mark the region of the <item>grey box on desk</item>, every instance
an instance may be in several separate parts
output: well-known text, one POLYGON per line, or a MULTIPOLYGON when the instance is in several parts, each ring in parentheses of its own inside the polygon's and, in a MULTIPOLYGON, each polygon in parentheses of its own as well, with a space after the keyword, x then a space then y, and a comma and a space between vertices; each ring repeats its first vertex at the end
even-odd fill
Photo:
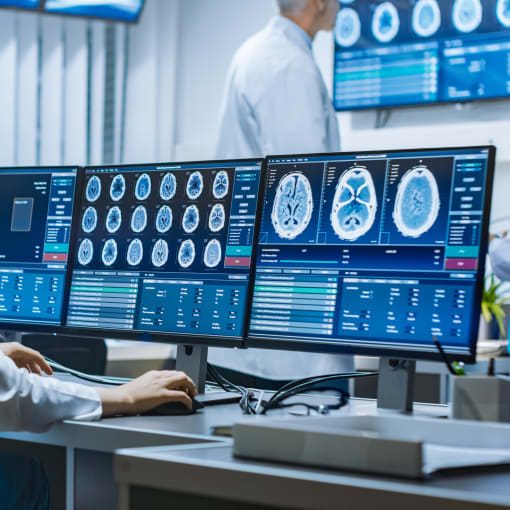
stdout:
POLYGON ((453 395, 453 401, 452 418, 457 419, 504 422, 510 422, 510 378, 505 376, 460 376, 454 378, 453 395))

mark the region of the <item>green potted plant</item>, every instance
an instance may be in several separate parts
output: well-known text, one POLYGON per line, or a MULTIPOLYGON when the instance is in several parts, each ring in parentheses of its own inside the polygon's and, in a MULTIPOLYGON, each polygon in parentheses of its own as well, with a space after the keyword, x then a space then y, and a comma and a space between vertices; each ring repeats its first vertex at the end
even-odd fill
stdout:
POLYGON ((510 301, 501 295, 500 289, 502 282, 495 283, 494 273, 492 273, 484 278, 484 290, 482 298, 481 309, 482 315, 480 323, 479 338, 484 339, 495 338, 496 334, 492 333, 495 329, 494 324, 494 318, 499 329, 499 336, 505 335, 505 329, 503 321, 505 314, 503 306, 510 301))

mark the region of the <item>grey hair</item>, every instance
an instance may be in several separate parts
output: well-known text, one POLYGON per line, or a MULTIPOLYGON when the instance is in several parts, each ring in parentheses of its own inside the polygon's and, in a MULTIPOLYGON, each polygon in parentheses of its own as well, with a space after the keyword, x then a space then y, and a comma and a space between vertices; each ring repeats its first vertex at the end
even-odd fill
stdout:
POLYGON ((306 6, 308 0, 277 0, 277 3, 282 13, 297 13, 302 11, 306 6))

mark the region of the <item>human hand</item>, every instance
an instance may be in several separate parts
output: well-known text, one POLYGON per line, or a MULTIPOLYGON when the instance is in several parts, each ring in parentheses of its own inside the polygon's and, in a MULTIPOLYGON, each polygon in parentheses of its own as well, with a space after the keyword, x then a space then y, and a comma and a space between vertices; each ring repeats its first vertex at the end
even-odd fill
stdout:
POLYGON ((17 342, 8 342, 6 343, 0 343, 0 351, 11 359, 15 363, 18 368, 24 368, 33 373, 40 375, 44 372, 49 375, 54 374, 51 368, 39 352, 23 345, 17 342))
POLYGON ((103 416, 109 416, 117 414, 138 414, 146 412, 164 403, 171 402, 180 402, 191 409, 193 397, 198 394, 194 383, 185 373, 174 371, 150 371, 140 377, 121 386, 113 388, 96 388, 103 404, 103 416))

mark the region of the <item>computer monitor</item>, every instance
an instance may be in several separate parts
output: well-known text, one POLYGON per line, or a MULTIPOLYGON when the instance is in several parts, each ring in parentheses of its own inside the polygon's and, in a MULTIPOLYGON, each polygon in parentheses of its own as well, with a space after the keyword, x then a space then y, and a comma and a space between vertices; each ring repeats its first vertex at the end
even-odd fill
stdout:
POLYGON ((120 0, 100 1, 80 0, 42 0, 42 5, 43 11, 48 13, 90 17, 91 18, 100 18, 115 21, 134 22, 138 21, 140 15, 144 5, 144 0, 120 0))
POLYGON ((39 6, 40 0, 0 0, 0 7, 9 7, 23 9, 37 9, 39 6))
POLYGON ((79 192, 76 223, 73 239, 71 282, 66 307, 66 333, 126 339, 210 345, 240 346, 245 332, 255 225, 261 176, 262 160, 238 160, 99 167, 88 167, 83 170, 83 185, 79 192))
POLYGON ((411 359, 440 359, 432 337, 437 337, 446 352, 455 359, 472 362, 475 356, 484 273, 495 151, 493 147, 456 148, 383 151, 293 156, 271 156, 267 158, 262 213, 255 267, 256 272, 247 346, 253 347, 341 353, 352 353, 411 359))
POLYGON ((41 167, 37 168, 0 168, 0 329, 30 331, 58 330, 61 325, 73 212, 77 171, 77 167, 41 167))

